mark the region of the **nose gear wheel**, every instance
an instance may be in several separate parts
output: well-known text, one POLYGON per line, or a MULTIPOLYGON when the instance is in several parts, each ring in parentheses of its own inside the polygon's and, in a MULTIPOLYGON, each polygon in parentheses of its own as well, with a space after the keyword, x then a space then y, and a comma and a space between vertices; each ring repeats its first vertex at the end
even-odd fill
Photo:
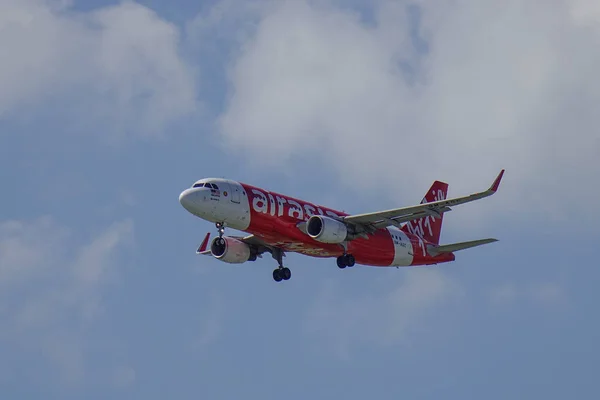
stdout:
POLYGON ((215 225, 218 231, 219 236, 221 239, 224 234, 224 227, 225 227, 224 223, 220 222, 216 222, 215 225))

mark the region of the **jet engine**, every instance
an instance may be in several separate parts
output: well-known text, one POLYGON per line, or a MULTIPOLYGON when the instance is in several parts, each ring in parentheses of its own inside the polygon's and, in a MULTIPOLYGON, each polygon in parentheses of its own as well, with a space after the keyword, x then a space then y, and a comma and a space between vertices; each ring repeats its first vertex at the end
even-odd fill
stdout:
POLYGON ((241 241, 234 238, 223 236, 225 237, 217 237, 213 239, 210 249, 212 254, 215 258, 227 263, 236 264, 245 262, 251 259, 255 259, 257 258, 252 256, 251 249, 249 245, 241 241))
POLYGON ((344 223, 330 217, 319 215, 312 215, 307 222, 306 231, 310 237, 320 242, 325 243, 336 244, 344 242, 348 237, 348 231, 347 227, 344 223))

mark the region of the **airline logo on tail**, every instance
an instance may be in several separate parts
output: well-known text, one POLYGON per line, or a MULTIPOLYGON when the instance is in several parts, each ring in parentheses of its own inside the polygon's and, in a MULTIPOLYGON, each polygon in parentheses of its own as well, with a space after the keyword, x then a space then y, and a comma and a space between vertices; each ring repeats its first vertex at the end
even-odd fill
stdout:
MULTIPOLYGON (((405 224, 402 229, 406 232, 414 234, 433 244, 438 244, 439 242, 441 232, 443 213, 436 215, 428 215, 419 219, 410 221, 405 224)), ((444 200, 447 198, 448 184, 444 182, 435 181, 422 200, 421 204, 444 200)))

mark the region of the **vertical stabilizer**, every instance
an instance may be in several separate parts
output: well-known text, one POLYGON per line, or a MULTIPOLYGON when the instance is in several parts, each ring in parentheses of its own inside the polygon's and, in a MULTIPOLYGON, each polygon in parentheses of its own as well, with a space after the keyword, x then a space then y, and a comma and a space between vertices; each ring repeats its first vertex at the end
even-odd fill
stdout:
MULTIPOLYGON (((435 244, 439 244, 443 217, 443 213, 436 215, 431 215, 415 220, 407 222, 402 228, 404 232, 416 234, 429 242, 435 244)), ((447 199, 448 184, 440 181, 435 181, 422 200, 420 204, 443 200, 447 199)))

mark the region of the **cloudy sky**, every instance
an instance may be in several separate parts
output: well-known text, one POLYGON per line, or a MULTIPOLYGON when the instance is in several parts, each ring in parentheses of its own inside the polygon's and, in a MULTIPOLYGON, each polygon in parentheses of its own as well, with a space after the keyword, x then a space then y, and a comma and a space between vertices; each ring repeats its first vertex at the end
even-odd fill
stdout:
POLYGON ((600 8, 596 0, 313 1, 223 0, 200 1, 0 0, 0 397, 8 399, 213 399, 400 398, 597 398, 600 325, 598 316, 600 269, 597 261, 600 133, 600 8), (273 259, 233 266, 196 256, 195 249, 212 225, 188 214, 177 201, 180 192, 201 177, 228 177, 357 214, 417 203, 434 179, 448 181, 452 197, 487 188, 502 167, 507 170, 499 193, 485 200, 456 208, 444 218, 443 243, 496 236, 500 242, 459 253, 454 263, 436 267, 403 269, 354 268, 340 271, 333 260, 316 260, 292 254, 285 258, 294 278, 280 285, 272 281, 273 259))

